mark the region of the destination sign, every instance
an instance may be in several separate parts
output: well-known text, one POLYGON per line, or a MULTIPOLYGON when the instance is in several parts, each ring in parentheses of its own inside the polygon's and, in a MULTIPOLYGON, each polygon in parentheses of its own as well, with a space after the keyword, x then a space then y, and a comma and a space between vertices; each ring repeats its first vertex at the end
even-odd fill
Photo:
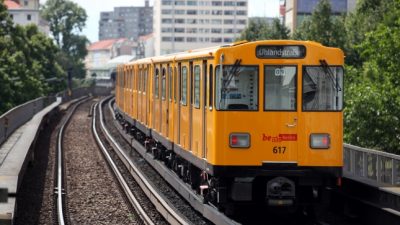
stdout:
POLYGON ((256 49, 256 57, 259 58, 266 59, 287 58, 304 58, 306 55, 306 50, 305 46, 297 45, 283 45, 285 46, 279 45, 263 45, 261 46, 257 46, 256 49))

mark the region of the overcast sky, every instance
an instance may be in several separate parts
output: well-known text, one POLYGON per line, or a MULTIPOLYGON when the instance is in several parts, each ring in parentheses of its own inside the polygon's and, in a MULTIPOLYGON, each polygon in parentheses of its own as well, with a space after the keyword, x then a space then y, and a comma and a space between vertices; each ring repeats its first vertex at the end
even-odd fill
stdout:
MULTIPOLYGON (((71 0, 77 3, 86 10, 88 15, 88 19, 86 23, 86 27, 83 31, 83 34, 87 36, 92 43, 98 40, 98 25, 100 16, 100 12, 105 11, 113 11, 113 7, 126 6, 144 6, 144 0, 81 0, 71 0)), ((249 4, 249 16, 260 16, 275 17, 279 16, 279 0, 248 0, 249 4)), ((44 4, 47 0, 40 0, 40 4, 44 4)), ((153 5, 154 0, 150 0, 150 5, 153 5)))

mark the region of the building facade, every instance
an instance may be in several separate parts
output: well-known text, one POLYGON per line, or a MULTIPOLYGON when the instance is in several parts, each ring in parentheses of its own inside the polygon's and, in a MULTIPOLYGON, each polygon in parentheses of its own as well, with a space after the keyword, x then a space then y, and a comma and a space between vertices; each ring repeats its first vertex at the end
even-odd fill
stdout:
POLYGON ((136 41, 140 35, 141 36, 152 33, 153 29, 153 7, 150 7, 148 0, 145 0, 145 7, 115 7, 113 12, 101 12, 100 16, 99 27, 99 40, 113 39, 118 38, 127 38, 136 41))
POLYGON ((239 37, 242 30, 244 30, 248 22, 248 4, 247 0, 154 0, 154 27, 155 55, 160 55, 200 48, 226 44, 233 42, 239 37))
MULTIPOLYGON (((297 27, 299 27, 304 20, 311 15, 320 0, 287 0, 285 1, 281 1, 281 6, 283 3, 285 14, 284 19, 285 25, 289 28, 291 32, 295 31, 297 27)), ((336 15, 340 15, 355 10, 356 0, 330 0, 333 14, 336 15)))
POLYGON ((87 69, 87 73, 86 77, 89 78, 96 74, 97 79, 108 77, 110 75, 109 61, 119 56, 126 55, 131 56, 129 57, 134 58, 136 53, 137 43, 133 41, 123 38, 119 39, 111 39, 99 41, 92 44, 87 47, 88 53, 85 59, 85 68, 87 69))

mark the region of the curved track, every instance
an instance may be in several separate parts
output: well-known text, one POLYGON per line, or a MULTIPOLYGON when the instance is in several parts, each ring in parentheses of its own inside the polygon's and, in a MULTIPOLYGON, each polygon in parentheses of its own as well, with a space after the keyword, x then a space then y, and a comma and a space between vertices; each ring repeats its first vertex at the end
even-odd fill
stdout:
MULTIPOLYGON (((128 169, 131 174, 139 185, 143 189, 147 196, 157 209, 170 224, 189 224, 182 216, 175 212, 173 208, 165 202, 165 201, 152 186, 145 176, 143 176, 139 169, 129 160, 129 158, 117 142, 110 134, 104 123, 103 113, 100 106, 99 120, 100 122, 100 127, 103 133, 106 138, 111 144, 115 151, 128 169)), ((96 140, 103 152, 105 156, 127 196, 127 197, 132 204, 134 208, 138 211, 141 217, 146 224, 155 224, 146 213, 146 212, 128 187, 127 183, 124 178, 119 171, 108 152, 96 129, 97 124, 96 122, 97 110, 94 110, 93 117, 93 124, 92 129, 95 136, 96 140)), ((104 99, 100 104, 101 106, 108 99, 104 99)))

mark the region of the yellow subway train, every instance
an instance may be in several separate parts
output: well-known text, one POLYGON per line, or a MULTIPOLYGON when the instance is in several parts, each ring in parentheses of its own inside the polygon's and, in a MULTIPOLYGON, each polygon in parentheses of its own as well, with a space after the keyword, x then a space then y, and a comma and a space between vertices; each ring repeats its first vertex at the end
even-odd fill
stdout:
POLYGON ((343 106, 344 54, 340 49, 323 46, 317 42, 285 40, 267 40, 251 42, 239 42, 227 45, 194 50, 173 54, 136 60, 118 68, 116 80, 116 109, 117 117, 128 131, 144 145, 158 159, 164 162, 207 201, 222 208, 227 208, 233 205, 255 203, 268 206, 296 206, 320 201, 324 187, 334 186, 340 183, 343 162, 342 158, 343 130, 343 106))

